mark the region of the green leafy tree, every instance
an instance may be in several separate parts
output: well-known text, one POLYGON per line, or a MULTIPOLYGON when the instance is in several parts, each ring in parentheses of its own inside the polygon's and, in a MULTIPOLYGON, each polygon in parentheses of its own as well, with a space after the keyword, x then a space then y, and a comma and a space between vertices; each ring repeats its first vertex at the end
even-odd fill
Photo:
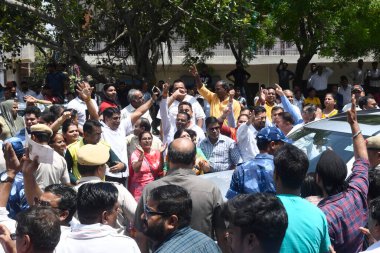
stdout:
POLYGON ((330 1, 318 0, 309 1, 299 0, 277 0, 268 2, 271 9, 269 15, 274 25, 273 34, 282 40, 294 43, 296 46, 300 55, 296 67, 294 83, 301 84, 305 69, 312 58, 315 54, 319 54, 323 56, 334 57, 353 58, 364 54, 366 50, 361 50, 358 46, 362 40, 369 37, 369 35, 362 25, 364 23, 359 19, 363 19, 367 14, 371 0, 334 0, 330 1))
POLYGON ((83 72, 91 75, 99 81, 106 82, 105 78, 97 69, 86 62, 85 55, 98 55, 104 67, 111 67, 117 62, 132 58, 135 66, 137 75, 145 78, 151 82, 155 82, 155 72, 159 61, 163 59, 166 52, 171 60, 171 48, 173 41, 180 36, 184 37, 187 42, 183 49, 189 57, 192 50, 198 54, 208 57, 212 56, 210 49, 220 43, 231 49, 236 59, 244 61, 252 59, 256 46, 267 43, 269 37, 266 29, 269 19, 260 14, 260 7, 252 1, 236 0, 231 1, 223 0, 219 1, 209 0, 205 1, 197 0, 162 0, 120 1, 112 0, 60 1, 24 0, 20 1, 10 0, 5 0, 0 3, 1 29, 6 36, 2 38, 8 47, 3 50, 17 49, 26 43, 31 43, 42 51, 47 48, 66 56, 69 62, 78 64, 83 72), (94 49, 94 42, 102 42, 100 48, 94 49))

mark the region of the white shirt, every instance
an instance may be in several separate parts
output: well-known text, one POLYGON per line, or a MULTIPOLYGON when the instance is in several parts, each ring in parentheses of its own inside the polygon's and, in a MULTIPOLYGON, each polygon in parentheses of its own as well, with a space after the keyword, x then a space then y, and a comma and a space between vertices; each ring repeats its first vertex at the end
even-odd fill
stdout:
MULTIPOLYGON (((68 172, 66 160, 60 155, 55 151, 54 150, 53 159, 53 163, 51 164, 44 163, 40 163, 35 173, 34 173, 38 186, 43 190, 48 186, 52 184, 66 184, 70 183, 70 180, 68 172)), ((48 145, 43 145, 48 147, 50 148, 48 145)))
POLYGON ((237 145, 244 163, 255 158, 258 153, 259 155, 259 150, 256 143, 256 136, 258 132, 254 127, 253 125, 247 125, 248 124, 244 123, 242 124, 241 124, 237 131, 237 145))
MULTIPOLYGON (((9 212, 6 209, 6 207, 0 207, 0 224, 5 225, 10 231, 10 233, 14 233, 16 229, 16 221, 8 217, 9 212)), ((5 252, 2 246, 0 244, 0 253, 4 253, 5 252)))
MULTIPOLYGON (((342 112, 346 112, 351 109, 352 105, 352 103, 349 103, 347 104, 343 107, 342 112)), ((356 109, 356 111, 361 111, 362 110, 357 104, 356 109)))
MULTIPOLYGON (((86 120, 86 115, 87 107, 85 102, 78 97, 76 97, 76 98, 72 100, 67 104, 67 108, 70 109, 75 109, 78 113, 78 123, 82 128, 86 120)), ((96 100, 91 99, 93 104, 94 104, 96 111, 98 111, 98 107, 95 101, 96 100)))
POLYGON ((352 79, 354 84, 358 84, 362 85, 364 84, 364 80, 365 74, 363 69, 357 68, 356 69, 352 71, 352 79))
MULTIPOLYGON (((371 69, 369 73, 371 78, 376 78, 380 77, 380 70, 378 69, 375 70, 371 69)), ((380 87, 380 80, 371 80, 370 78, 369 86, 372 87, 380 87)))
POLYGON ((300 112, 301 112, 303 108, 304 97, 302 94, 301 97, 299 100, 295 97, 293 98, 294 104, 295 105, 297 106, 300 112))
POLYGON ((345 88, 347 89, 342 88, 344 87, 342 86, 338 88, 338 93, 342 95, 343 97, 343 105, 345 105, 351 102, 351 94, 352 96, 351 91, 352 87, 350 84, 345 88))
POLYGON ((70 232, 66 233, 57 247, 56 246, 55 252, 60 253, 84 253, 89 252, 93 253, 116 252, 121 252, 140 253, 139 248, 136 243, 133 239, 124 235, 118 234, 115 229, 107 225, 96 223, 97 224, 85 225, 79 224, 72 228, 70 232))
MULTIPOLYGON (((124 119, 128 117, 132 113, 136 111, 136 107, 135 109, 130 103, 129 105, 122 109, 121 112, 121 119, 124 119)), ((145 112, 141 117, 148 119, 149 122, 152 123, 152 119, 150 115, 149 110, 145 112)))
MULTIPOLYGON (((114 182, 106 182, 111 183, 118 189, 118 202, 122 211, 118 213, 117 222, 117 232, 124 235, 125 227, 129 228, 129 222, 133 222, 137 206, 136 201, 129 191, 122 185, 118 183, 114 182)), ((90 183, 95 183, 104 182, 99 177, 93 176, 83 177, 79 180, 78 185, 74 186, 74 189, 77 191, 83 184, 90 183)), ((84 252, 90 252, 89 250, 84 252)))
POLYGON ((130 117, 122 119, 119 126, 117 130, 113 130, 107 126, 104 122, 101 122, 102 126, 102 139, 107 142, 110 146, 112 150, 126 166, 126 172, 111 173, 107 167, 106 171, 106 175, 108 176, 120 178, 129 176, 128 163, 127 149, 127 145, 125 139, 127 135, 130 131, 133 131, 132 124, 130 117))
MULTIPOLYGON (((172 125, 168 114, 167 99, 162 99, 160 102, 160 113, 162 124, 162 128, 164 139, 164 143, 169 144, 173 141, 176 130, 177 132, 176 124, 172 125)), ((203 129, 191 122, 190 124, 192 124, 187 128, 196 132, 197 134, 197 143, 206 138, 203 129)))
POLYGON ((320 76, 318 73, 313 74, 308 81, 309 83, 308 87, 312 87, 316 90, 319 91, 326 90, 327 88, 329 75, 330 77, 334 71, 328 67, 327 66, 320 76))
MULTIPOLYGON (((186 95, 183 101, 189 102, 192 105, 193 115, 191 120, 193 124, 196 124, 198 119, 203 119, 207 118, 201 106, 194 96, 186 95)), ((168 110, 169 116, 169 121, 172 127, 174 127, 176 122, 176 118, 178 113, 178 107, 180 103, 179 101, 175 100, 174 100, 170 106, 168 110)), ((160 109, 159 111, 156 118, 161 119, 160 109)))

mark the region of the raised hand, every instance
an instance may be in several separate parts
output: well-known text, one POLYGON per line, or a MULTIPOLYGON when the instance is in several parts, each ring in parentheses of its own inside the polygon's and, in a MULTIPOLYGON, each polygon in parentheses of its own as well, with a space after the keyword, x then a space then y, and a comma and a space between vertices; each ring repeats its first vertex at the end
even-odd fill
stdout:
POLYGON ((169 82, 168 84, 167 82, 163 84, 163 89, 162 94, 163 98, 167 98, 169 93, 169 89, 170 87, 169 82))
POLYGON ((230 106, 228 104, 223 110, 223 116, 227 117, 227 114, 228 116, 231 112, 230 106))
POLYGON ((187 93, 186 89, 180 88, 178 89, 172 94, 173 98, 177 100, 177 99, 181 99, 185 97, 187 94, 187 93))
POLYGON ((11 174, 15 175, 21 170, 20 163, 12 146, 11 143, 5 143, 4 156, 6 164, 6 169, 8 173, 13 173, 11 174))
POLYGON ((198 71, 195 64, 194 63, 191 67, 190 65, 189 72, 194 76, 192 77, 196 77, 199 76, 198 71))
POLYGON ((37 103, 37 99, 34 97, 29 95, 25 95, 27 96, 24 96, 24 99, 26 103, 34 104, 37 103))
POLYGON ((356 100, 355 95, 352 95, 351 100, 351 109, 347 111, 347 120, 350 125, 355 124, 353 123, 357 122, 357 117, 356 104, 356 100))
POLYGON ((256 117, 254 110, 252 110, 251 113, 250 117, 247 123, 247 125, 251 125, 249 124, 253 125, 254 122, 256 117))
POLYGON ((262 102, 260 103, 265 103, 267 94, 267 89, 262 89, 264 88, 260 87, 259 100, 262 102))
POLYGON ((38 160, 38 156, 37 156, 32 160, 30 159, 29 154, 29 149, 27 148, 26 147, 25 154, 21 160, 21 169, 24 175, 25 174, 34 174, 34 173, 38 168, 39 164, 38 160))
POLYGON ((85 82, 80 82, 82 83, 78 83, 76 90, 78 92, 78 96, 84 101, 88 101, 91 100, 91 95, 94 88, 92 87, 87 87, 85 82))
POLYGON ((277 84, 275 84, 275 89, 276 93, 280 96, 283 96, 284 94, 283 90, 281 86, 277 84))
POLYGON ((143 153, 144 153, 144 151, 140 145, 136 145, 136 149, 143 153))
POLYGON ((233 89, 232 88, 229 92, 229 101, 232 102, 235 96, 235 90, 233 89))
POLYGON ((11 239, 11 234, 9 230, 4 224, 0 224, 0 242, 3 247, 4 251, 4 252, 11 253, 15 253, 17 252, 16 248, 16 244, 14 240, 11 239))
POLYGON ((70 111, 67 111, 63 112, 62 116, 61 116, 64 121, 66 121, 66 120, 71 118, 71 112, 70 111))

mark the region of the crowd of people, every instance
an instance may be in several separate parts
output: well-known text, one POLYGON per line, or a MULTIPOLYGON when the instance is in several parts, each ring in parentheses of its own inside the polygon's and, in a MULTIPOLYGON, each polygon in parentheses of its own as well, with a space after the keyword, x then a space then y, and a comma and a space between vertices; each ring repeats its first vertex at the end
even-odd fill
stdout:
POLYGON ((261 87, 254 101, 247 101, 245 87, 250 76, 240 63, 226 77, 235 84, 220 80, 211 86, 210 77, 193 66, 188 70, 194 78, 195 89, 189 89, 180 78, 171 84, 161 81, 150 91, 148 83, 143 82, 140 87, 129 87, 123 82, 105 84, 100 93, 96 94, 90 82, 83 80, 76 85, 76 96, 64 106, 58 104, 65 100, 63 82, 58 82, 62 76, 49 71, 46 87, 54 101, 47 97, 41 98, 29 91, 28 83, 23 83, 13 92, 5 93, 4 101, 0 103, 0 138, 2 142, 2 156, 0 180, 0 252, 125 252, 237 252, 322 252, 380 252, 380 170, 380 135, 364 139, 357 120, 357 111, 377 108, 376 71, 355 75, 351 86, 343 75, 340 85, 330 87, 332 92, 327 92, 327 81, 333 70, 312 65, 306 96, 297 84, 290 90, 290 82, 295 77, 282 60, 278 67, 279 83, 272 86, 261 87), (289 135, 307 123, 336 115, 340 111, 345 111, 351 130, 355 161, 350 176, 345 162, 332 150, 328 149, 321 154, 314 173, 308 173, 309 157, 293 144, 289 135), (216 184, 201 175, 233 170, 228 191, 224 197, 216 184), (48 149, 43 160, 35 152, 36 145, 42 149, 48 149), (26 101, 26 107, 21 117, 18 111, 18 101, 26 101))

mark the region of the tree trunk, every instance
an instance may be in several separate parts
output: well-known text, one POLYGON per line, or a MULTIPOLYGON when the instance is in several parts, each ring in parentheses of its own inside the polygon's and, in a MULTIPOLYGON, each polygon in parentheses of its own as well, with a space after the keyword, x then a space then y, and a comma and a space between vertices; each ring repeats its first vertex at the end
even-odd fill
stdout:
POLYGON ((95 69, 97 68, 92 66, 80 55, 72 55, 71 57, 74 63, 75 62, 80 67, 81 71, 88 75, 90 75, 96 80, 101 83, 106 83, 108 82, 107 78, 103 75, 99 73, 98 69, 95 69))
POLYGON ((295 85, 299 85, 300 87, 304 89, 306 88, 306 84, 303 80, 304 71, 311 60, 313 56, 314 55, 306 55, 302 56, 302 54, 297 61, 297 63, 295 73, 295 77, 293 82, 293 86, 295 85))
POLYGON ((149 87, 155 84, 156 82, 156 78, 155 74, 158 58, 156 57, 150 57, 151 49, 150 44, 148 43, 142 43, 139 39, 135 37, 133 43, 132 42, 133 47, 132 54, 135 61, 137 74, 140 78, 144 78, 148 83, 149 87))

